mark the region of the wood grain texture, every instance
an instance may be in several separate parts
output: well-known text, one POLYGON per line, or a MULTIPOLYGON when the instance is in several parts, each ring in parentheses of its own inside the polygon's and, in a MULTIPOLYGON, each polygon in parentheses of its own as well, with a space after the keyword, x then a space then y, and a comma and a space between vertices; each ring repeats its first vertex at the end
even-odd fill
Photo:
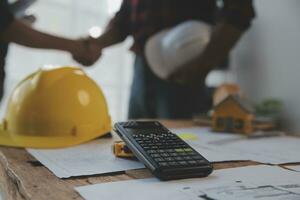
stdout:
POLYGON ((32 161, 36 161, 23 149, 5 148, 0 148, 1 156, 1 161, 0 159, 1 167, 1 174, 4 174, 5 179, 0 181, 4 188, 3 192, 4 194, 4 199, 13 199, 11 200, 20 199, 31 199, 35 200, 54 199, 62 199, 59 197, 68 197, 68 199, 81 199, 78 194, 75 193, 72 186, 63 180, 59 179, 43 166, 35 166, 32 161))
MULTIPOLYGON (((112 182, 117 181, 153 177, 146 169, 132 170, 111 174, 88 176, 63 179, 59 179, 37 161, 23 149, 0 147, 0 189, 3 200, 30 200, 28 199, 37 200, 58 200, 63 199, 78 200, 82 199, 78 193, 74 190, 74 187, 98 183, 112 182)), ((259 163, 248 161, 250 162, 234 162, 218 163, 214 165, 214 169, 219 169, 244 166, 255 165, 259 163)), ((189 127, 194 125, 192 121, 161 121, 169 128, 189 127)))

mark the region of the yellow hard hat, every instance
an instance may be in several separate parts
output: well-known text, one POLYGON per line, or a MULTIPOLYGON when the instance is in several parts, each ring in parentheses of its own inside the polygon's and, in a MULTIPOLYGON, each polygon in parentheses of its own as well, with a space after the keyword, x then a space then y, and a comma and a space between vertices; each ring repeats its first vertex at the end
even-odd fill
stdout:
POLYGON ((103 135, 111 131, 111 120, 108 111, 106 100, 101 90, 96 83, 85 74, 80 68, 70 67, 63 67, 54 69, 42 69, 30 75, 18 84, 11 96, 8 103, 6 114, 0 129, 0 145, 19 147, 44 148, 53 148, 64 147, 79 144, 103 135))

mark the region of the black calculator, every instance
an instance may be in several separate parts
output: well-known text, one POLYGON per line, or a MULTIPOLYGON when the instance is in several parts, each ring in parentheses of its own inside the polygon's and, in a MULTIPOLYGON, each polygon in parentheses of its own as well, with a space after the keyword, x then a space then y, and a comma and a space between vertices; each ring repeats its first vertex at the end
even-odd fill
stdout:
POLYGON ((169 130, 160 123, 156 121, 130 121, 128 122, 115 123, 115 130, 138 159, 157 177, 162 180, 168 180, 199 177, 207 177, 213 170, 212 164, 175 134, 169 130))

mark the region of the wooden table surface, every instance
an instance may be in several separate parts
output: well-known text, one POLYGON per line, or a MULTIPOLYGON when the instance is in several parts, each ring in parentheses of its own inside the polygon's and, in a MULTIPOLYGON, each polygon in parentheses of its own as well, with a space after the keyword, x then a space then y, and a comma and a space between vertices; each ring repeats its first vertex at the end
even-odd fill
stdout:
MULTIPOLYGON (((102 175, 98 175, 61 179, 58 178, 42 165, 24 149, 0 147, 0 192, 3 200, 22 200, 26 199, 41 200, 54 200, 58 199, 75 200, 79 200, 83 199, 74 189, 74 187, 98 183, 111 182, 123 180, 146 178, 147 177, 153 177, 146 169, 123 171, 124 172, 113 173, 102 175)), ((257 165, 258 163, 250 161, 243 162, 226 162, 213 164, 215 169, 220 169, 238 167, 252 165, 257 165)), ((191 121, 163 121, 161 122, 169 128, 190 127, 194 125, 191 121)))

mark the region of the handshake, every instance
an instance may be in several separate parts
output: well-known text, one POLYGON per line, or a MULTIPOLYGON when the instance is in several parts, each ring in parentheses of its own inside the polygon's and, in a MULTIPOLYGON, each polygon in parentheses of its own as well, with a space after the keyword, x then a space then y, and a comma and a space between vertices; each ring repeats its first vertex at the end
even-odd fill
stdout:
POLYGON ((69 50, 72 55, 73 59, 79 63, 85 66, 90 66, 94 64, 101 56, 103 47, 101 47, 98 43, 96 39, 90 38, 85 38, 87 39, 82 39, 76 40, 74 41, 71 49, 69 50))

